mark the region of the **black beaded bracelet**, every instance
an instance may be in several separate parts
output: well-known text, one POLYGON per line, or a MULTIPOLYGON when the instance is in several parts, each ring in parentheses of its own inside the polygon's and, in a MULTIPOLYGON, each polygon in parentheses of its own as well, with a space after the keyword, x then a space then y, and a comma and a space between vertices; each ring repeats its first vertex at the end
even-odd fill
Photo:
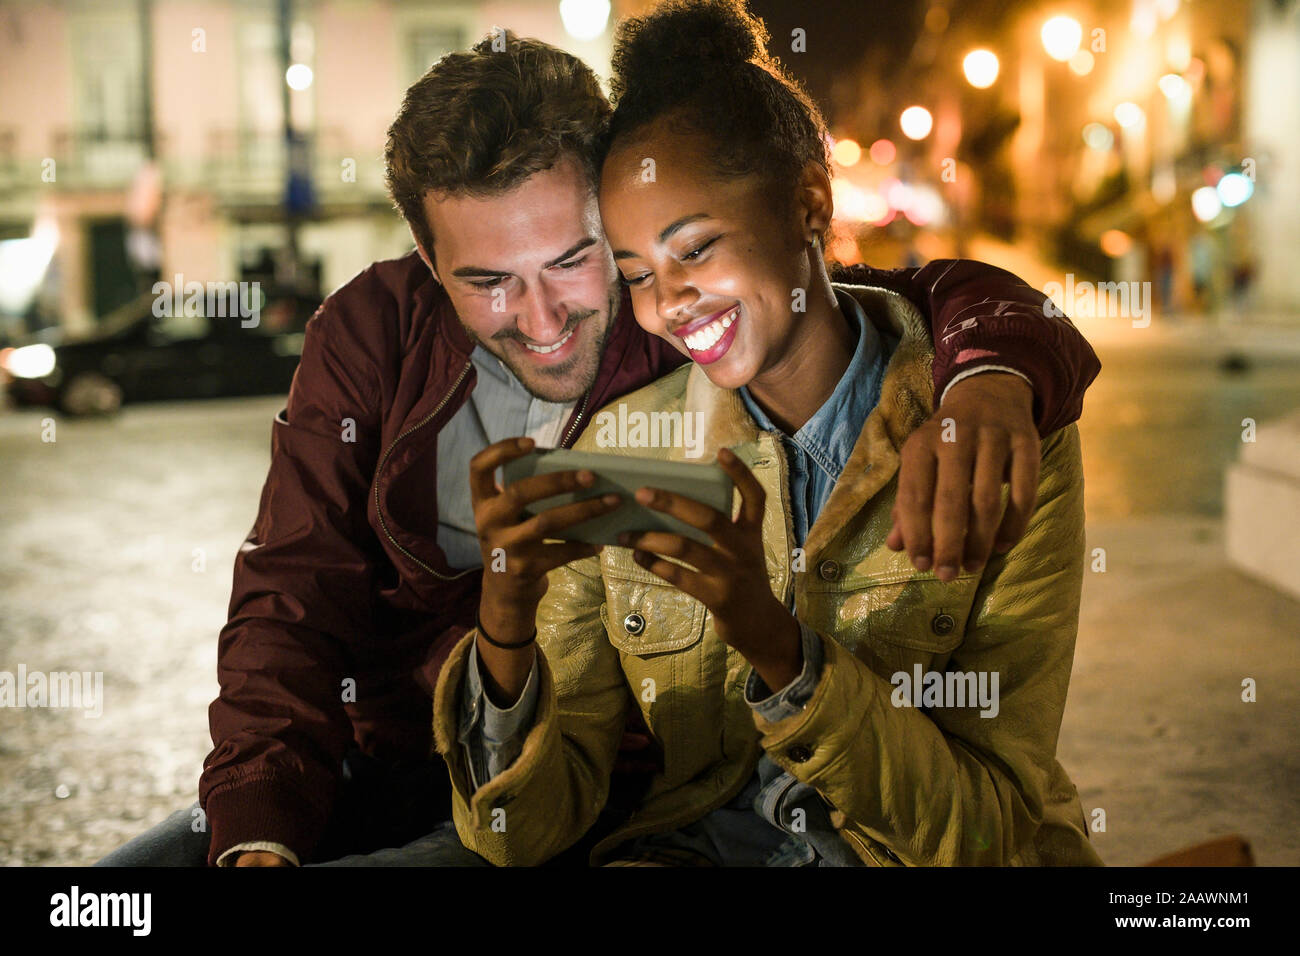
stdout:
POLYGON ((476 609, 476 627, 479 633, 488 643, 497 648, 509 650, 514 650, 523 648, 533 643, 537 637, 537 631, 534 629, 532 636, 523 642, 515 643, 506 643, 498 641, 491 636, 486 630, 482 624, 478 611, 476 609))

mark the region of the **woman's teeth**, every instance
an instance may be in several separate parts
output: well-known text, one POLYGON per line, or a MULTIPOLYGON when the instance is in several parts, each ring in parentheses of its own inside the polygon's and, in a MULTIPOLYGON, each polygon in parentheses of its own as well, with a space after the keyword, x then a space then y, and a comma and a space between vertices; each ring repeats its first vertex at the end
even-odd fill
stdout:
POLYGON ((738 307, 735 307, 717 320, 705 327, 685 337, 683 342, 693 351, 705 351, 713 346, 733 323, 738 313, 738 307))
POLYGON ((574 329, 571 329, 563 338, 549 346, 534 346, 525 342, 524 346, 535 353, 542 354, 548 354, 555 351, 564 345, 573 334, 574 329))

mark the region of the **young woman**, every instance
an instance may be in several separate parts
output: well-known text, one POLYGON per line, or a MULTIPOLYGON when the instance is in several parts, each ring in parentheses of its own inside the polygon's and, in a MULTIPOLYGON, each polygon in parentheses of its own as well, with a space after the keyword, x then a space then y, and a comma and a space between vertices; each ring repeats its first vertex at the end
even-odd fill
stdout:
MULTIPOLYGON (((706 532, 712 544, 663 533, 645 533, 553 572, 537 613, 537 654, 505 665, 479 661, 473 633, 444 668, 435 703, 435 731, 454 778, 456 826, 465 845, 496 863, 540 863, 582 838, 604 805, 627 706, 638 706, 664 761, 637 810, 592 847, 592 861, 789 865, 1096 864, 1076 790, 1054 757, 1075 640, 1083 560, 1082 484, 1077 433, 1073 425, 1044 440, 1037 505, 1022 542, 981 569, 945 583, 887 547, 900 447, 932 411, 931 348, 923 319, 907 301, 885 290, 832 286, 820 250, 833 213, 824 126, 814 105, 764 52, 765 30, 736 0, 673 2, 621 26, 614 59, 616 101, 600 188, 601 215, 640 324, 690 356, 692 363, 623 400, 629 411, 698 414, 705 448, 733 478, 739 493, 734 516, 652 488, 637 499, 706 532), (482 729, 468 707, 481 680, 520 699, 493 728, 482 729)), ((633 449, 622 453, 685 460, 685 448, 633 449)), ((576 447, 598 450, 590 429, 576 447)))

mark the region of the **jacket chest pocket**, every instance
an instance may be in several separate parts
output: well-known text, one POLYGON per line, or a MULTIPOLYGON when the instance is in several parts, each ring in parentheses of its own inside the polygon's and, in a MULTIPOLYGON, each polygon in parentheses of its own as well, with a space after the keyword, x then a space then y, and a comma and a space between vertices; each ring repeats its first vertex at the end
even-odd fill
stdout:
POLYGON ((628 557, 608 554, 614 549, 605 549, 608 556, 602 559, 602 573, 605 584, 605 601, 601 609, 602 621, 612 644, 624 653, 640 657, 684 650, 699 642, 703 635, 706 611, 702 604, 680 590, 645 572, 628 557))
POLYGON ((979 576, 971 575, 946 584, 928 576, 850 588, 838 593, 824 592, 809 596, 822 608, 809 623, 832 635, 885 679, 900 671, 910 671, 919 663, 923 670, 943 670, 953 652, 963 641, 979 576))

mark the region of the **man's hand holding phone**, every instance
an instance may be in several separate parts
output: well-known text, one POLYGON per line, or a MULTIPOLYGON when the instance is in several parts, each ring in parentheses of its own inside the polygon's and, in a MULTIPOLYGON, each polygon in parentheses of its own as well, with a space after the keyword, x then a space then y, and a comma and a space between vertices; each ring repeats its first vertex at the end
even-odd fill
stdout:
POLYGON ((599 554, 601 545, 555 540, 568 527, 616 510, 621 496, 610 494, 566 504, 530 516, 524 510, 533 503, 569 492, 578 492, 595 484, 596 476, 589 470, 555 472, 533 476, 499 487, 495 479, 496 469, 533 451, 533 439, 516 438, 492 444, 470 459, 470 490, 484 568, 479 612, 480 634, 476 648, 486 670, 487 693, 497 707, 509 707, 518 700, 533 665, 536 610, 547 589, 547 573, 570 562, 599 554), (493 641, 484 640, 484 630, 493 641))

